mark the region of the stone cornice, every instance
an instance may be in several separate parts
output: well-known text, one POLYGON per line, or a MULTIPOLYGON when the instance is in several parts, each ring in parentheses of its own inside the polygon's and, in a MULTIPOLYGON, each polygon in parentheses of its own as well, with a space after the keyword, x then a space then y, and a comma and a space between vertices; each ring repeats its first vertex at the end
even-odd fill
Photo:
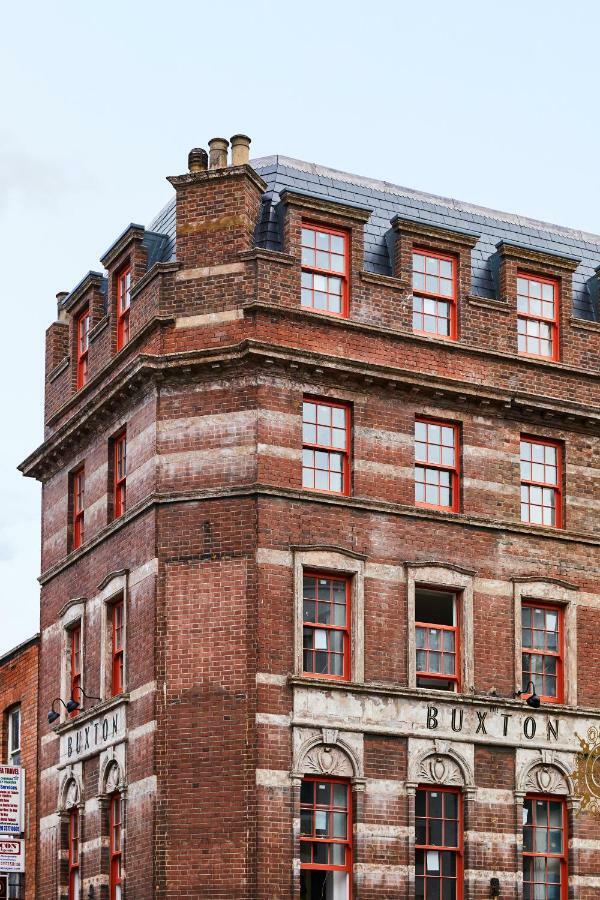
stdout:
MULTIPOLYGON (((289 675, 287 681, 290 686, 306 689, 343 691, 351 693, 411 698, 433 704, 436 700, 457 705, 499 707, 522 711, 524 705, 522 700, 481 693, 469 694, 452 693, 427 689, 410 688, 403 686, 377 682, 354 682, 295 675, 289 675)), ((538 712, 544 714, 600 718, 600 711, 597 707, 571 706, 553 703, 544 705, 538 712)), ((357 724, 348 726, 348 730, 369 731, 357 724)))
MULTIPOLYGON (((111 385, 91 397, 89 403, 82 408, 80 416, 71 418, 18 466, 25 475, 41 478, 45 468, 51 471, 61 465, 59 458, 68 446, 72 447, 97 426, 98 419, 116 399, 140 387, 150 379, 176 371, 209 368, 253 361, 272 365, 276 362, 286 368, 292 363, 321 375, 328 371, 339 388, 340 380, 355 379, 362 385, 377 383, 390 390, 399 389, 462 406, 469 404, 480 410, 493 411, 517 420, 541 418, 546 426, 563 422, 571 429, 578 424, 586 430, 600 428, 600 409, 591 411, 574 402, 487 386, 427 373, 419 373, 393 366, 377 364, 251 340, 245 340, 235 345, 161 356, 141 355, 133 357, 111 385)), ((108 366, 88 386, 100 381, 101 374, 106 374, 108 366)), ((119 359, 115 356, 110 365, 115 365, 119 359)), ((68 407, 66 403, 60 414, 68 407)))
POLYGON ((414 237, 447 242, 469 249, 473 248, 480 238, 480 234, 472 231, 463 230, 456 227, 439 224, 409 217, 396 215, 391 221, 392 228, 396 231, 408 234, 414 237))
POLYGON ((280 202, 286 206, 293 206, 323 214, 352 219, 358 222, 365 223, 369 218, 374 209, 331 199, 325 199, 287 189, 280 191, 280 202))
POLYGON ((221 179, 246 177, 252 182, 261 194, 267 190, 268 185, 248 163, 240 166, 231 166, 192 173, 187 173, 177 176, 171 176, 167 177, 167 181, 177 190, 188 186, 221 179))
POLYGON ((543 266, 551 270, 559 270, 570 273, 574 272, 581 262, 580 258, 561 254, 548 250, 543 250, 515 242, 502 240, 495 245, 500 256, 504 259, 511 259, 521 264, 532 263, 539 266, 543 266))
MULTIPOLYGON (((102 529, 81 547, 67 555, 40 575, 38 580, 42 586, 77 562, 135 519, 161 506, 182 503, 197 503, 205 501, 228 500, 241 498, 281 500, 296 503, 321 504, 435 523, 436 526, 446 525, 471 529, 524 535, 530 538, 600 547, 600 536, 540 526, 527 525, 516 521, 500 520, 463 513, 451 513, 387 501, 355 496, 338 496, 254 483, 230 488, 218 488, 201 491, 184 491, 152 494, 102 529)), ((530 576, 533 581, 551 581, 543 572, 539 577, 530 576)), ((448 564, 430 562, 429 564, 452 569, 448 564)), ((404 562, 409 568, 419 564, 404 562)))

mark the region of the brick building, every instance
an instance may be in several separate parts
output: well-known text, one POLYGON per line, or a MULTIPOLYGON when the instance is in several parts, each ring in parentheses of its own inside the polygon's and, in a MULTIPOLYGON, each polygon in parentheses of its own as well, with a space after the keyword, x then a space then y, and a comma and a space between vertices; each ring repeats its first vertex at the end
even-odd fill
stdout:
POLYGON ((248 162, 248 139, 210 141, 210 164, 201 149, 190 152, 188 173, 170 179, 176 196, 148 228, 131 224, 71 293, 58 295, 58 319, 47 332, 45 441, 20 467, 44 484, 40 684, 39 898, 169 898, 381 900, 387 898, 597 898, 600 891, 600 820, 581 808, 573 774, 582 737, 597 735, 600 615, 598 390, 600 327, 597 320, 600 238, 276 156, 248 162), (60 721, 48 725, 45 713, 60 695, 60 721))
POLYGON ((25 789, 23 812, 24 830, 21 835, 2 835, 2 837, 17 837, 25 841, 25 873, 4 872, 0 862, 0 897, 5 896, 13 900, 36 900, 37 801, 38 673, 39 634, 0 656, 0 740, 2 765, 24 769, 25 789))

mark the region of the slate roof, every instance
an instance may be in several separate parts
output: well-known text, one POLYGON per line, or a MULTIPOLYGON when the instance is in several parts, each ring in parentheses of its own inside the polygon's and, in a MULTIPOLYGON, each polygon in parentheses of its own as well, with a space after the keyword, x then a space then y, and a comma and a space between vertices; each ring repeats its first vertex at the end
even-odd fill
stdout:
MULTIPOLYGON (((600 236, 421 192, 382 181, 341 172, 318 165, 280 156, 270 156, 251 161, 252 166, 267 184, 255 237, 257 246, 281 250, 281 231, 277 207, 280 193, 285 189, 324 199, 372 208, 373 212, 365 227, 365 269, 377 273, 392 275, 388 243, 392 219, 396 216, 415 218, 428 224, 475 232, 481 235, 472 252, 472 293, 484 297, 495 298, 494 276, 496 245, 502 241, 582 260, 573 275, 573 315, 579 318, 597 321, 599 317, 598 276, 595 270, 600 264, 600 236)), ((150 231, 166 234, 163 261, 175 259, 175 200, 174 196, 148 227, 150 231)))

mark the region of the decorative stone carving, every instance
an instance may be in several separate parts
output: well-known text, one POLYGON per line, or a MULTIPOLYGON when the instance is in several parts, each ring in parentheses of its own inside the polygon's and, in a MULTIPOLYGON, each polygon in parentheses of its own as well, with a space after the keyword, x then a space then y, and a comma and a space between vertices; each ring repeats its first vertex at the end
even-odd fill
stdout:
POLYGON ((117 762, 113 761, 108 765, 105 775, 105 793, 110 794, 119 789, 121 780, 120 770, 117 762))
POLYGON ((58 807, 59 811, 66 811, 74 807, 79 806, 82 801, 82 791, 76 775, 70 766, 63 779, 59 790, 58 807))
POLYGON ((530 769, 525 780, 525 790, 528 792, 540 792, 546 794, 556 794, 569 795, 569 788, 565 776, 555 765, 542 763, 534 766, 530 769))
POLYGON ((458 764, 450 757, 446 755, 435 754, 428 756, 421 761, 418 771, 419 775, 419 781, 443 785, 461 786, 465 783, 458 764))
POLYGON ((318 745, 312 749, 305 755, 304 762, 304 769, 306 773, 343 777, 352 777, 354 773, 353 768, 347 755, 338 747, 326 745, 318 745))
POLYGON ((312 774, 362 779, 362 743, 356 747, 352 736, 340 736, 338 729, 321 728, 319 732, 305 732, 306 736, 304 740, 297 740, 301 734, 296 733, 294 760, 294 774, 299 777, 305 774, 312 774))

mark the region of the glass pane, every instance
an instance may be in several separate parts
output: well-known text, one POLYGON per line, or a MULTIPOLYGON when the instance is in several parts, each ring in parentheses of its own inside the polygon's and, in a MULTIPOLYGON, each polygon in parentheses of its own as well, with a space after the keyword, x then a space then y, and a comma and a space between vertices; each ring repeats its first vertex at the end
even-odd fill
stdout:
POLYGON ((347 808, 347 789, 345 785, 341 784, 333 784, 333 806, 347 808))
POLYGON ((429 794, 429 816, 435 818, 442 818, 442 793, 435 791, 431 791, 429 794))
POLYGON ((336 812, 333 815, 333 837, 346 838, 347 834, 346 829, 346 813, 336 812))
POLYGON ((301 833, 307 835, 312 835, 313 817, 311 810, 306 810, 302 809, 301 812, 301 833))

